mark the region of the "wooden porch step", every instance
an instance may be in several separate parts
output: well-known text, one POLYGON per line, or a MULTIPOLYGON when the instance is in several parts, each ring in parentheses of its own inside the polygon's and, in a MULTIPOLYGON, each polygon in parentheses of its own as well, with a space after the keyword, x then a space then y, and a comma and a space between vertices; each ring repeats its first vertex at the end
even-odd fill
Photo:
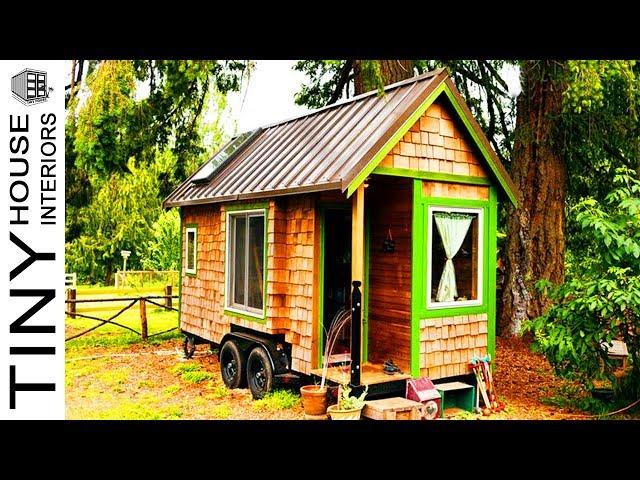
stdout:
POLYGON ((368 401, 365 402, 365 406, 362 413, 363 417, 378 420, 422 420, 424 406, 420 403, 400 397, 393 397, 391 398, 368 401))

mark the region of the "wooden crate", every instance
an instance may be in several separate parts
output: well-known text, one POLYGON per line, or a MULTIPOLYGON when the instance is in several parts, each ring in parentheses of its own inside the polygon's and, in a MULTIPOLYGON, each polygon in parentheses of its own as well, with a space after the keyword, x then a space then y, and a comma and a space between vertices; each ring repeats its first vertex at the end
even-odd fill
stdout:
POLYGON ((377 420, 421 420, 424 406, 420 403, 400 397, 392 397, 392 398, 369 401, 367 401, 363 410, 362 415, 366 418, 377 420))
POLYGON ((444 411, 454 407, 469 411, 473 410, 475 395, 475 386, 463 383, 464 382, 446 382, 448 383, 435 384, 435 387, 441 395, 442 403, 442 413, 444 418, 444 411))

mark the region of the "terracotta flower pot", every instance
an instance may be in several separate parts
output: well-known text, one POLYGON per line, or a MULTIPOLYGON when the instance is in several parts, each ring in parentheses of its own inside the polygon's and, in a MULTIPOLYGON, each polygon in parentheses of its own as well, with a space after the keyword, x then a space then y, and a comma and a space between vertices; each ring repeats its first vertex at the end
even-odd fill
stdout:
POLYGON ((361 414, 363 407, 345 410, 340 410, 337 404, 328 407, 327 412, 330 416, 332 420, 360 420, 361 414))
POLYGON ((327 411, 327 388, 325 387, 320 388, 320 385, 306 385, 300 388, 300 392, 302 397, 304 412, 307 415, 324 415, 327 411))

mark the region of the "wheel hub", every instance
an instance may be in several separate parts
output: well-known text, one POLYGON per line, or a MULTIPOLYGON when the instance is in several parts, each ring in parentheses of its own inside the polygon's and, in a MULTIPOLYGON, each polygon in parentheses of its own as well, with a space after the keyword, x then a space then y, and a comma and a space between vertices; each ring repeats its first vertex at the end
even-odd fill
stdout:
POLYGON ((265 387, 266 379, 264 373, 264 369, 260 369, 255 373, 255 377, 256 385, 260 387, 261 389, 265 387))
POLYGON ((237 371, 237 367, 235 361, 232 360, 227 363, 225 368, 227 373, 228 377, 232 377, 236 375, 237 371))

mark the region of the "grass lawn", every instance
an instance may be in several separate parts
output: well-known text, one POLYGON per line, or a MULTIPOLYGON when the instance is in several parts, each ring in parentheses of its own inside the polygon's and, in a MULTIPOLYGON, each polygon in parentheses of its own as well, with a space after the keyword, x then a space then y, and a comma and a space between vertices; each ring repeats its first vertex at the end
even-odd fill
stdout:
MULTIPOLYGON (((100 347, 123 348, 140 341, 140 336, 118 326, 109 324, 105 324, 86 335, 81 336, 66 343, 67 352, 89 347, 100 347)), ((164 295, 163 290, 161 286, 142 289, 132 287, 115 289, 114 287, 80 286, 77 290, 77 299, 110 298, 131 298, 150 295, 164 295)), ((148 302, 146 308, 147 312, 148 334, 152 335, 178 326, 178 312, 169 311, 148 302)), ((78 303, 75 312, 100 318, 107 319, 132 302, 123 300, 118 302, 78 303)), ((127 326, 139 332, 141 327, 139 302, 113 320, 127 326)), ((95 320, 77 317, 73 319, 67 316, 65 320, 67 338, 98 324, 95 320)), ((179 331, 176 327, 176 330, 151 338, 150 342, 154 343, 179 336, 179 331)), ((179 303, 174 298, 173 306, 178 309, 179 303)), ((157 303, 162 303, 162 299, 157 299, 157 303)))
MULTIPOLYGON (((303 419, 301 401, 296 387, 290 388, 279 387, 271 394, 259 401, 254 401, 247 389, 228 390, 222 382, 217 356, 207 345, 199 345, 194 359, 184 360, 182 353, 182 337, 178 329, 142 341, 138 335, 114 325, 106 324, 81 337, 66 342, 66 418, 72 419, 303 419)), ((163 294, 162 287, 144 289, 82 286, 77 289, 77 298, 132 297, 163 294)), ((178 326, 178 313, 147 304, 147 314, 149 335, 178 326)), ((129 302, 123 301, 115 303, 78 304, 77 312, 108 319, 129 302)), ((96 325, 94 320, 66 317, 66 337, 96 325)), ((114 320, 140 331, 140 306, 136 305, 114 320)))

